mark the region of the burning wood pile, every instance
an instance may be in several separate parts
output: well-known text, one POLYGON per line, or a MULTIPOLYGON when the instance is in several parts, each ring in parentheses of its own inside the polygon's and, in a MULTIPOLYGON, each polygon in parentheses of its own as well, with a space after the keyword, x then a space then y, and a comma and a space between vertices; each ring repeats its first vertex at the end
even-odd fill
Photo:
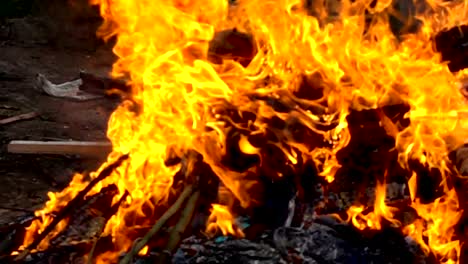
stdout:
POLYGON ((78 174, 62 192, 49 194, 50 200, 33 216, 0 230, 6 239, 0 244, 3 260, 30 263, 406 263, 465 263, 467 184, 462 174, 467 171, 468 107, 463 91, 464 80, 468 75, 466 60, 468 9, 465 1, 305 1, 293 0, 271 1, 166 1, 92 0, 100 9, 104 22, 98 33, 105 39, 117 37, 114 52, 120 58, 114 63, 113 78, 130 80, 121 105, 110 117, 108 135, 114 150, 99 170, 88 175, 78 174))

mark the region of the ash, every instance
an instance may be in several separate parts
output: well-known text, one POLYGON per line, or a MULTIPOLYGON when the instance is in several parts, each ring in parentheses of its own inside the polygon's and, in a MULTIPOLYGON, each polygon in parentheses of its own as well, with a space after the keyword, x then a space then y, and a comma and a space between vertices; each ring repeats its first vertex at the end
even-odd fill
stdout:
POLYGON ((179 264, 210 263, 254 263, 258 264, 289 263, 347 263, 374 263, 378 264, 387 263, 433 263, 430 256, 426 256, 411 238, 402 236, 397 230, 388 229, 374 234, 359 233, 349 225, 335 222, 329 217, 325 216, 320 218, 307 229, 288 227, 283 227, 270 231, 264 232, 261 236, 254 240, 219 237, 215 239, 205 240, 193 236, 184 240, 174 257, 172 263, 179 264))

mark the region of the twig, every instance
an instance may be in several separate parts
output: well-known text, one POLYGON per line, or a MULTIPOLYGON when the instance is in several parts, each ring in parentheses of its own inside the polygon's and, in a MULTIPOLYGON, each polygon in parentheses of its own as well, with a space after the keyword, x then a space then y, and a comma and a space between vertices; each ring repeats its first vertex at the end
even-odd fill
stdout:
POLYGON ((110 175, 116 168, 120 166, 122 162, 130 156, 128 154, 120 156, 116 161, 109 165, 101 171, 97 177, 95 178, 67 204, 56 216, 49 225, 45 228, 43 232, 38 235, 31 244, 27 246, 25 250, 18 255, 15 261, 19 261, 23 259, 28 255, 30 251, 38 246, 42 241, 55 227, 59 222, 65 218, 67 214, 75 208, 83 199, 90 190, 98 183, 110 175))
POLYGON ((31 119, 38 116, 38 113, 36 112, 30 112, 28 113, 22 114, 15 116, 7 118, 0 120, 0 125, 3 125, 15 122, 17 121, 31 119))
POLYGON ((34 210, 30 209, 21 208, 17 208, 5 206, 0 206, 0 210, 1 209, 12 211, 25 212, 30 213, 34 213, 34 210))
POLYGON ((19 110, 19 108, 17 107, 12 106, 8 105, 0 105, 0 109, 15 110, 19 110))
POLYGON ((186 199, 193 193, 194 187, 191 185, 186 186, 184 190, 176 201, 161 217, 153 226, 149 231, 142 239, 135 243, 131 250, 124 257, 119 263, 122 264, 126 264, 131 263, 134 255, 136 255, 163 226, 180 208, 186 199))
MULTIPOLYGON (((180 217, 180 221, 176 225, 171 231, 169 235, 169 240, 165 252, 171 253, 175 250, 181 239, 182 235, 185 231, 192 218, 194 210, 200 195, 200 191, 196 191, 189 199, 185 208, 182 212, 180 217)), ((160 264, 168 263, 167 260, 168 254, 163 254, 159 259, 160 264)))

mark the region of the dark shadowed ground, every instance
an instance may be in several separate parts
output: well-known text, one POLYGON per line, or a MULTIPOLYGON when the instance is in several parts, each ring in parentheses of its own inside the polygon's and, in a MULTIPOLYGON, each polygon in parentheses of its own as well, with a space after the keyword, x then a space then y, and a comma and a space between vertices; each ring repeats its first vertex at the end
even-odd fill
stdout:
MULTIPOLYGON (((17 7, 8 14, 0 13, 0 119, 34 111, 38 112, 40 116, 30 120, 24 120, 0 126, 0 225, 10 222, 28 211, 40 208, 47 199, 47 192, 65 187, 75 171, 91 170, 100 164, 101 160, 86 160, 75 157, 40 155, 15 155, 6 153, 6 144, 11 140, 106 140, 106 129, 108 116, 117 103, 107 98, 84 102, 71 101, 66 99, 50 97, 33 89, 34 74, 41 73, 55 83, 69 81, 78 77, 80 69, 102 75, 109 71, 114 60, 110 48, 97 40, 94 33, 99 22, 92 10, 85 9, 81 6, 70 6, 64 1, 44 1, 42 6, 27 6, 22 9, 17 7)), ((3 11, 14 6, 0 6, 3 11)))

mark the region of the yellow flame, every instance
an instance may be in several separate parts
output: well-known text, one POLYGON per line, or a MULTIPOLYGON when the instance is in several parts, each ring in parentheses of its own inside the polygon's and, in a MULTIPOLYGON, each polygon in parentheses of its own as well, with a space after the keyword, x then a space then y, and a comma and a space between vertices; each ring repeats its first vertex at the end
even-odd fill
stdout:
POLYGON ((138 255, 143 256, 147 254, 149 249, 149 248, 150 247, 146 246, 144 247, 139 251, 138 255))
MULTIPOLYGON (((99 35, 106 39, 116 36, 117 40, 113 50, 118 57, 111 74, 117 78, 127 78, 132 87, 131 97, 119 106, 109 120, 108 136, 114 146, 109 162, 122 153, 130 153, 131 158, 91 191, 90 196, 110 184, 116 184, 121 195, 127 190, 130 198, 107 223, 104 233, 112 236, 116 251, 105 253, 102 262, 112 262, 119 252, 127 250, 132 244, 131 233, 137 227, 151 225, 159 205, 165 205, 173 183, 173 177, 182 165, 166 166, 164 162, 170 150, 182 158, 189 149, 198 152, 242 206, 247 207, 252 201, 251 186, 257 181, 246 175, 256 175, 256 167, 243 172, 232 171, 221 162, 226 150, 227 133, 231 124, 225 113, 226 108, 254 114, 255 118, 244 129, 255 135, 275 134, 276 139, 266 143, 280 149, 287 158, 288 165, 297 163, 298 158, 314 161, 320 174, 330 183, 340 166, 336 154, 351 141, 346 117, 353 110, 371 109, 405 102, 411 107, 407 115, 412 124, 401 131, 393 130, 401 166, 409 169, 408 161, 417 159, 428 167, 440 170, 445 178, 449 176, 448 153, 462 144, 468 137, 468 107, 463 96, 459 91, 461 75, 453 74, 430 43, 436 32, 468 23, 467 1, 429 0, 425 8, 418 8, 414 18, 422 22, 420 31, 397 38, 392 34, 389 25, 392 1, 378 0, 373 7, 368 0, 343 0, 307 7, 301 0, 243 0, 231 7, 226 0, 91 0, 91 4, 99 4, 104 23, 99 30, 99 35), (227 43, 209 44, 215 33, 234 28, 252 36, 255 52, 249 51, 251 62, 247 65, 235 54, 227 51, 215 64, 211 59, 227 43), (270 128, 267 121, 276 118, 287 124, 298 123, 320 136, 327 145, 297 139, 290 129, 270 128), (287 105, 288 111, 278 111, 273 104, 287 105), (313 84, 302 85, 309 78, 313 84)), ((428 226, 416 225, 408 229, 411 234, 428 236, 427 247, 441 259, 451 259, 453 249, 459 257, 459 243, 452 240, 453 227, 460 214, 455 190, 445 187, 445 196, 428 206, 415 202, 413 206, 424 220, 432 223, 428 226), (449 215, 457 215, 449 221, 441 221, 449 215)), ((57 194, 52 194, 45 208, 35 213, 42 218, 29 226, 24 242, 25 247, 51 220, 51 213, 61 209, 87 182, 78 174, 67 189, 57 194)), ((381 218, 392 220, 393 209, 384 205, 384 188, 378 185, 375 211, 365 219, 354 224, 378 228, 381 218)), ((239 230, 231 227, 235 220, 227 207, 214 204, 209 228, 214 224, 224 232, 238 234, 239 230)), ((256 154, 261 151, 243 138, 239 146, 246 154, 256 154)), ((358 216, 364 208, 352 208, 349 212, 358 216)), ((66 226, 62 223, 51 237, 66 226)), ((48 239, 39 248, 47 248, 48 239)))
POLYGON ((251 145, 251 144, 246 136, 242 135, 240 140, 239 143, 240 150, 244 153, 249 154, 258 154, 259 152, 258 148, 255 147, 251 145))

